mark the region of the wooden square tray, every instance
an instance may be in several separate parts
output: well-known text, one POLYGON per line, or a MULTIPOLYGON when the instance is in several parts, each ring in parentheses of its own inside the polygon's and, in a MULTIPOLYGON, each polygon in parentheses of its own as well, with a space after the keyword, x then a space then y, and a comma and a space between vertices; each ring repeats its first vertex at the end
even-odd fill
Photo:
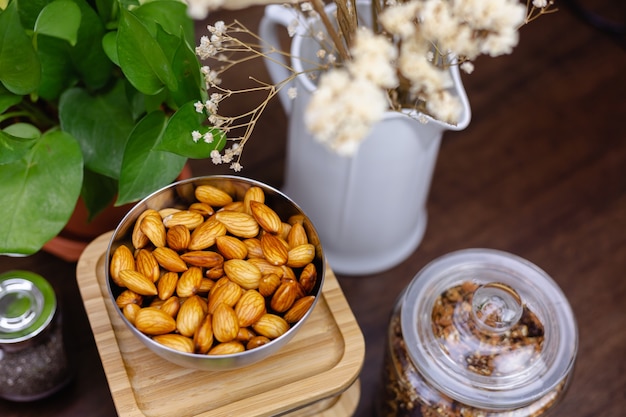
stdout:
POLYGON ((109 298, 105 280, 105 253, 112 231, 97 238, 85 250, 77 263, 77 278, 80 291, 115 405, 119 415, 126 417, 250 416, 269 416, 278 415, 299 416, 342 417, 353 415, 360 397, 359 375, 364 359, 365 346, 362 333, 332 271, 327 269, 322 295, 312 314, 296 336, 276 354, 259 363, 239 370, 216 372, 187 369, 165 361, 148 349, 132 335, 118 315, 117 308, 109 298))

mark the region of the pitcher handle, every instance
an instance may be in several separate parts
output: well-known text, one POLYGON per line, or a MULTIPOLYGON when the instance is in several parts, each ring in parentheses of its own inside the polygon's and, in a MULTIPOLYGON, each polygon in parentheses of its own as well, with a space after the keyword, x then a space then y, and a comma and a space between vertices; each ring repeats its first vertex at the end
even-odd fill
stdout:
MULTIPOLYGON (((283 5, 273 4, 265 7, 264 15, 260 21, 259 28, 259 36, 263 40, 262 47, 263 52, 266 56, 265 63, 267 70, 274 85, 281 83, 293 74, 289 69, 290 63, 286 55, 276 52, 276 48, 280 45, 279 34, 279 29, 286 30, 295 18, 293 11, 283 5)), ((288 96, 288 90, 287 86, 282 86, 278 92, 278 95, 285 112, 289 115, 291 111, 292 101, 288 96)))

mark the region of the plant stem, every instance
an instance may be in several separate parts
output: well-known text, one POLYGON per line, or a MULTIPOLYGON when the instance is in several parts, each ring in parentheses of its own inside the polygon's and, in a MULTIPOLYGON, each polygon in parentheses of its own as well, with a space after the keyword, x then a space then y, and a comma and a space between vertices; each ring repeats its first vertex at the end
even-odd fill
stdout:
POLYGON ((333 26, 325 11, 324 4, 323 0, 313 0, 312 4, 315 10, 319 15, 329 35, 333 41, 336 46, 341 57, 344 62, 348 61, 350 57, 348 52, 341 38, 333 26))

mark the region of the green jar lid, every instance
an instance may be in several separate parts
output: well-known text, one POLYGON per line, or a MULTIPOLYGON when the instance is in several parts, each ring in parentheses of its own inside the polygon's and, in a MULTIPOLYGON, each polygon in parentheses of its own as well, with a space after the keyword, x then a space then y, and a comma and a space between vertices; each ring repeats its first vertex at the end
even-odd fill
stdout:
POLYGON ((44 330, 51 321, 56 310, 56 298, 53 288, 42 276, 28 271, 15 270, 0 274, 0 344, 15 344, 33 338, 44 330))

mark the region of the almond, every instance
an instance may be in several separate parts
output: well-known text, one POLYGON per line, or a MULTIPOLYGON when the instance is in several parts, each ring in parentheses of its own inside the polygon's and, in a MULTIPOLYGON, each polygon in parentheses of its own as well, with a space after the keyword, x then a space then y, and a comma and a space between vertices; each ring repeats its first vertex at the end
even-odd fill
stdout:
POLYGON ((240 342, 236 341, 232 341, 224 343, 219 343, 208 352, 209 355, 221 355, 232 354, 236 353, 243 352, 245 349, 244 345, 240 342))
POLYGON ((315 264, 309 262, 303 269, 298 280, 305 293, 308 294, 312 292, 314 288, 317 281, 317 272, 315 264))
POLYGON ((222 266, 218 266, 210 268, 206 270, 205 275, 208 278, 212 280, 217 280, 223 277, 224 275, 223 264, 222 266))
POLYGON ((145 307, 136 312, 135 318, 135 327, 144 334, 151 335, 158 335, 170 333, 176 329, 176 322, 172 317, 158 308, 154 307, 145 307))
POLYGON ((195 229, 191 234, 191 238, 188 247, 191 250, 202 250, 210 247, 214 245, 218 236, 222 236, 227 234, 227 230, 226 226, 214 217, 211 217, 195 229))
POLYGON ((287 241, 290 248, 291 249, 301 245, 309 243, 307 235, 305 229, 301 223, 295 223, 291 228, 287 237, 287 241))
POLYGON ((310 295, 301 298, 295 301, 291 308, 286 312, 283 318, 289 323, 293 324, 301 320, 304 315, 308 312, 312 305, 316 296, 310 295))
POLYGON ((193 336, 197 329, 200 325, 205 316, 204 309, 202 305, 203 302, 197 294, 186 299, 181 305, 176 318, 176 327, 179 333, 185 336, 189 337, 193 336))
POLYGON ((193 336, 193 340, 195 347, 195 352, 204 354, 208 352, 212 346, 214 340, 212 328, 212 314, 207 314, 193 336))
POLYGON ((220 236, 216 238, 216 245, 219 252, 223 255, 225 259, 245 259, 247 255, 248 251, 246 244, 239 239, 233 236, 226 235, 224 236, 220 236))
POLYGON ((262 275, 273 273, 282 278, 284 272, 282 267, 280 266, 273 265, 263 258, 248 258, 247 262, 257 267, 261 271, 262 275))
POLYGON ((201 268, 193 266, 186 271, 181 274, 177 282, 176 289, 176 294, 180 297, 190 297, 197 293, 201 285, 203 276, 201 268))
POLYGON ((205 218, 207 218, 215 213, 215 211, 212 206, 206 203, 200 202, 194 202, 196 203, 192 203, 189 207, 189 210, 195 212, 199 213, 205 218))
POLYGON ((231 281, 227 278, 224 278, 225 281, 218 281, 209 294, 208 301, 208 312, 212 314, 214 313, 218 305, 223 303, 231 307, 235 306, 243 292, 242 288, 237 284, 231 281))
POLYGON ((233 235, 242 238, 249 238, 256 237, 259 232, 259 225, 255 219, 250 215, 242 212, 232 211, 219 211, 214 214, 216 219, 225 225, 227 230, 233 235))
POLYGON ((315 257, 316 252, 315 250, 315 246, 311 244, 304 244, 295 247, 288 252, 287 265, 291 267, 296 268, 303 267, 312 262, 315 257))
POLYGON ((276 236, 269 233, 265 233, 261 238, 261 245, 265 258, 269 263, 273 265, 280 266, 286 264, 288 257, 288 249, 286 245, 282 239, 276 236))
POLYGON ((240 327, 236 340, 243 343, 246 343, 251 339, 256 336, 256 332, 255 334, 250 328, 246 327, 240 327))
POLYGON ((130 303, 124 306, 122 310, 124 316, 130 323, 134 325, 135 321, 136 314, 141 308, 139 305, 130 303))
POLYGON ((277 312, 282 313, 288 310, 293 304, 297 298, 298 292, 296 287, 297 283, 290 279, 289 280, 285 280, 281 283, 272 296, 270 303, 270 307, 277 312))
POLYGON ((183 251, 187 249, 190 243, 191 239, 191 233, 189 229, 185 226, 181 225, 177 225, 170 228, 167 232, 166 236, 166 240, 167 246, 175 251, 179 252, 183 251))
POLYGON ((179 254, 172 249, 167 247, 157 247, 153 252, 153 254, 160 266, 166 270, 172 272, 182 272, 187 271, 188 267, 184 260, 180 256, 179 254))
POLYGON ((185 226, 188 230, 193 230, 205 221, 203 215, 197 212, 188 210, 181 210, 167 216, 163 218, 163 223, 166 228, 170 228, 179 225, 185 226))
POLYGON ((160 267, 156 259, 151 251, 147 249, 138 249, 136 256, 136 270, 141 273, 148 278, 153 282, 155 282, 159 279, 160 275, 160 267))
POLYGON ((248 238, 241 241, 247 246, 247 258, 264 258, 263 250, 261 246, 261 241, 257 238, 248 238))
POLYGON ((201 281, 200 287, 198 289, 197 293, 200 294, 204 294, 208 293, 212 289, 215 284, 215 281, 211 279, 203 277, 201 281))
POLYGON ((282 228, 282 222, 279 216, 275 211, 265 204, 257 201, 250 201, 250 207, 251 213, 254 218, 262 229, 270 233, 275 234, 279 232, 282 228))
POLYGON ((263 315, 252 327, 254 331, 260 335, 265 336, 272 340, 279 337, 289 330, 289 324, 281 317, 277 315, 268 313, 263 315))
POLYGON ((234 310, 237 317, 240 328, 248 327, 256 322, 262 315, 266 313, 265 300, 263 296, 256 290, 248 290, 243 293, 235 306, 234 310))
POLYGON ((146 296, 157 295, 157 290, 155 284, 148 278, 139 272, 132 270, 124 270, 120 272, 120 278, 123 284, 123 286, 138 294, 146 296))
POLYGON ((232 259, 224 262, 224 270, 227 277, 240 286, 245 289, 257 289, 261 278, 262 274, 258 267, 246 260, 236 259, 232 259))
POLYGON ((181 255, 181 259, 185 262, 191 265, 201 267, 210 268, 222 265, 224 262, 224 257, 220 254, 216 252, 212 251, 208 251, 190 251, 185 253, 181 255))
POLYGON ((162 335, 153 336, 153 340, 169 348, 179 351, 189 353, 194 353, 194 344, 192 340, 188 337, 178 334, 164 334, 162 335))
POLYGON ((213 334, 216 340, 220 342, 228 342, 234 340, 238 334, 239 328, 237 317, 232 307, 231 307, 224 303, 220 303, 216 308, 212 317, 212 322, 213 334))
POLYGON ((177 273, 168 271, 161 276, 157 282, 157 286, 158 296, 160 300, 166 300, 171 297, 174 293, 176 289, 177 283, 179 278, 177 273))
POLYGON ((269 338, 265 336, 255 336, 249 340, 246 345, 246 349, 250 350, 261 346, 270 342, 269 338))
POLYGON ((234 201, 222 207, 219 211, 230 211, 234 212, 245 213, 245 207, 243 202, 241 201, 234 201))
POLYGON ((255 201, 261 203, 265 203, 265 195, 263 189, 257 186, 252 186, 246 190, 243 200, 244 204, 245 212, 248 214, 252 214, 250 206, 250 202, 255 201))
POLYGON ((140 230, 145 234, 155 247, 164 247, 166 244, 166 230, 161 218, 159 214, 159 216, 148 215, 142 220, 140 224, 140 230))
POLYGON ((109 270, 111 278, 116 285, 121 286, 123 285, 119 276, 120 271, 125 270, 135 270, 136 268, 135 260, 131 251, 128 247, 124 245, 119 245, 115 250, 111 258, 109 270))
POLYGON ((135 249, 139 249, 145 247, 149 243, 149 239, 141 229, 141 224, 144 218, 151 216, 155 216, 160 219, 161 218, 159 214, 156 210, 152 209, 147 209, 139 215, 134 225, 132 234, 131 236, 132 244, 135 249))
POLYGON ((292 227, 291 225, 285 222, 282 222, 280 231, 277 234, 277 236, 281 237, 283 240, 287 241, 288 236, 290 231, 292 227))
POLYGON ((210 185, 201 185, 195 188, 195 196, 197 200, 201 202, 206 203, 213 207, 221 207, 226 205, 232 202, 232 198, 229 194, 222 190, 214 186, 210 185))
POLYGON ((267 297, 272 296, 281 283, 281 280, 279 276, 273 273, 263 275, 259 283, 259 291, 262 296, 267 297))
POLYGON ((176 296, 172 296, 166 300, 161 304, 160 309, 164 312, 173 317, 176 317, 180 309, 181 303, 180 299, 176 296))
POLYGON ((116 305, 121 308, 122 308, 129 304, 134 304, 141 305, 143 301, 143 296, 131 290, 125 290, 116 297, 116 305))

